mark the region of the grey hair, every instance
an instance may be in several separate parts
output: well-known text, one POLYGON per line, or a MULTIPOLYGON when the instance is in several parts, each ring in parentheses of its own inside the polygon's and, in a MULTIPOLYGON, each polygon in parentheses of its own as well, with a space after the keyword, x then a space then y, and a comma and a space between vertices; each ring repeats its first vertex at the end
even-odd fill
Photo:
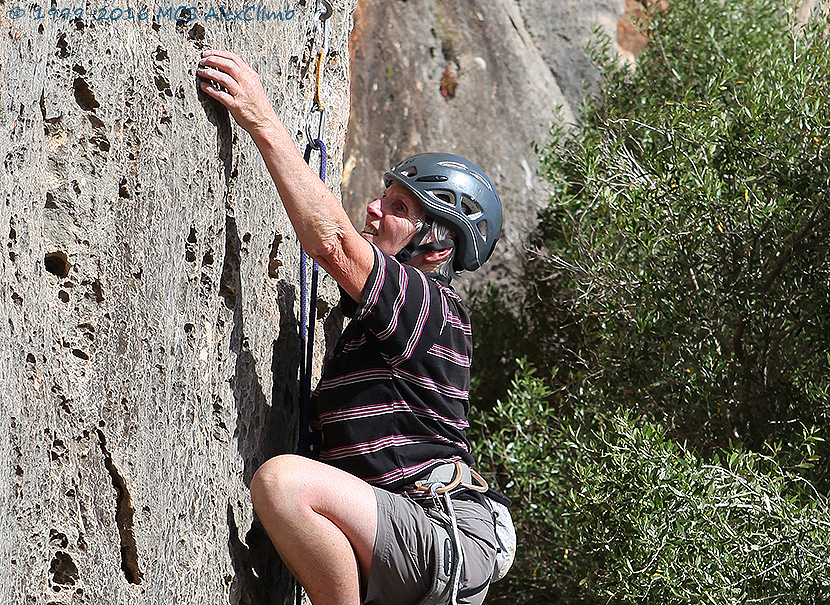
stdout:
MULTIPOLYGON (((455 233, 446 225, 437 221, 433 221, 428 231, 423 240, 423 243, 436 242, 448 238, 455 239, 455 233)), ((456 253, 456 249, 454 245, 450 250, 449 256, 440 263, 436 268, 434 272, 451 279, 458 276, 453 269, 453 263, 456 253)))

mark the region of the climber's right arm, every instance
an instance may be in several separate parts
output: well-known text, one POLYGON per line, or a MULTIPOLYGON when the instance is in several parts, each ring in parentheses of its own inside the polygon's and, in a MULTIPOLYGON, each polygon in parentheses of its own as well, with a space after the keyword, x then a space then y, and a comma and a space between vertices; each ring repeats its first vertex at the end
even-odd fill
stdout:
POLYGON ((261 85, 259 75, 238 56, 227 51, 209 50, 204 52, 196 74, 201 78, 200 86, 204 92, 224 105, 238 122, 251 136, 263 157, 302 246, 338 283, 355 300, 359 300, 374 263, 374 256, 371 246, 355 229, 339 201, 306 163, 274 110, 261 85), (225 90, 219 88, 211 82, 221 85, 225 90))

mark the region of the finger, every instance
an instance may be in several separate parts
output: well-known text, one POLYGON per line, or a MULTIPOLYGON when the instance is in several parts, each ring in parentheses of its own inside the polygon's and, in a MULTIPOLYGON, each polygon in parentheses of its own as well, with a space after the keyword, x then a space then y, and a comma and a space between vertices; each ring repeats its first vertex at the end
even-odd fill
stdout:
POLYGON ((247 65, 240 55, 231 52, 233 51, 227 51, 228 57, 236 63, 237 65, 242 66, 247 66, 247 65))
POLYGON ((229 92, 226 86, 219 82, 217 77, 213 74, 200 73, 197 70, 197 75, 199 78, 199 84, 207 84, 209 87, 224 91, 225 92, 229 92))
POLYGON ((208 95, 221 103, 227 108, 234 101, 234 97, 230 94, 205 81, 201 81, 199 84, 201 89, 208 95))
POLYGON ((210 67, 221 70, 228 73, 231 73, 239 70, 239 66, 231 58, 213 55, 201 59, 198 65, 201 67, 210 67))
POLYGON ((239 85, 236 79, 232 76, 224 72, 214 68, 198 68, 196 74, 201 78, 209 81, 217 85, 223 86, 229 93, 233 95, 237 93, 239 89, 239 85))
POLYGON ((232 59, 233 54, 229 51, 221 49, 209 49, 202 51, 201 56, 204 58, 212 56, 221 57, 232 59))
POLYGON ((230 57, 214 55, 201 59, 199 63, 199 67, 207 67, 216 69, 222 71, 231 75, 237 82, 241 83, 245 80, 250 79, 250 75, 257 75, 255 71, 250 67, 240 58, 232 53, 226 53, 235 56, 236 60, 230 57))
POLYGON ((228 60, 234 64, 241 67, 246 65, 245 61, 238 55, 230 51, 218 49, 209 49, 202 52, 202 58, 212 57, 216 57, 228 60))
POLYGON ((220 82, 234 94, 243 87, 248 75, 246 71, 231 63, 225 60, 215 61, 200 62, 196 72, 210 79, 220 82))
POLYGON ((238 89, 238 84, 245 73, 241 73, 238 67, 232 60, 221 57, 211 56, 200 61, 197 70, 197 74, 220 83, 235 94, 238 89))

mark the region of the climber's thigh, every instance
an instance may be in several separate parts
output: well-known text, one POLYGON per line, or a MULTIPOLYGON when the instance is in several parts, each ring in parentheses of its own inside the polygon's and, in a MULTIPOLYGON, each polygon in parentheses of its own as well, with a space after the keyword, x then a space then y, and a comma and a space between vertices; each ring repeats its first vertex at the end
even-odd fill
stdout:
POLYGON ((434 559, 432 551, 435 540, 431 524, 422 507, 405 497, 374 487, 377 503, 377 531, 369 576, 363 605, 411 605, 419 601, 431 586, 432 580, 431 564, 434 559))
MULTIPOLYGON (((434 524, 423 508, 428 502, 418 504, 410 498, 375 488, 377 503, 377 532, 364 605, 411 605, 419 602, 431 587, 434 580, 438 544, 434 524)), ((496 550, 496 542, 492 511, 484 502, 453 499, 458 524, 459 536, 464 557, 458 595, 458 605, 481 605, 486 595, 493 572, 496 550)))
POLYGON ((376 531, 377 515, 374 490, 368 483, 346 472, 323 463, 294 455, 281 455, 269 460, 262 465, 252 480, 251 489, 257 511, 261 518, 269 512, 263 509, 270 509, 280 521, 279 526, 284 527, 296 524, 303 525, 306 515, 320 515, 328 519, 342 531, 351 543, 362 569, 369 569, 376 531))

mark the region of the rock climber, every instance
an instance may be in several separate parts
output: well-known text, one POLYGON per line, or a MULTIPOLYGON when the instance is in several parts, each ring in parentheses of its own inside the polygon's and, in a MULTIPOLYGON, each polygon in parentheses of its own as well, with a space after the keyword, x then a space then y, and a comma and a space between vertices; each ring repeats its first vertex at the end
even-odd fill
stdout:
POLYGON ((384 175, 385 192, 368 205, 364 224, 358 232, 335 196, 307 165, 266 96, 257 73, 236 54, 221 50, 204 50, 197 72, 203 92, 225 106, 258 147, 302 246, 341 287, 343 312, 351 318, 324 370, 312 402, 312 425, 319 436, 318 460, 285 454, 266 461, 257 471, 250 486, 254 508, 280 556, 315 605, 448 603, 481 604, 494 574, 498 549, 492 502, 499 495, 479 487, 466 434, 472 341, 468 311, 449 283, 454 270, 475 270, 488 259, 501 232, 502 206, 491 180, 471 162, 450 154, 426 153, 408 158, 384 175), (443 501, 435 487, 458 482, 462 482, 443 501))

